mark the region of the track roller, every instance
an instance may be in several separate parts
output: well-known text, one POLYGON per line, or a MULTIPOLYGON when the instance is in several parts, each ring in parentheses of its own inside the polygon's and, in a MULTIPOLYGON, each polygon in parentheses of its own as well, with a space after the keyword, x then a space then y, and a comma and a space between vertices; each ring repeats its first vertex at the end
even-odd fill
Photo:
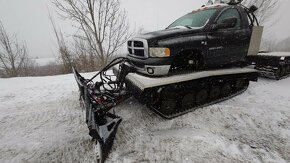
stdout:
POLYGON ((177 107, 177 101, 173 99, 169 99, 167 100, 163 100, 161 101, 160 112, 164 114, 172 114, 170 113, 175 112, 175 108, 177 107))
POLYGON ((248 86, 249 85, 249 81, 246 79, 239 79, 237 80, 236 81, 236 82, 235 86, 237 90, 241 90, 248 86))
POLYGON ((287 65, 287 74, 290 74, 290 65, 287 65))
MULTIPOLYGON (((159 93, 161 101, 159 101, 160 108, 159 109, 161 113, 165 114, 169 114, 176 111, 178 101, 177 96, 174 92, 170 91, 170 89, 165 89, 163 90, 159 93)), ((157 103, 156 103, 157 105, 159 104, 157 103)))
POLYGON ((192 91, 192 93, 189 93, 184 96, 182 100, 182 108, 187 109, 189 109, 193 107, 195 103, 195 95, 192 91))
POLYGON ((208 98, 208 93, 207 89, 203 89, 199 90, 196 96, 196 103, 198 104, 202 104, 206 102, 208 98))
POLYGON ((221 90, 221 94, 222 96, 226 96, 230 94, 232 89, 232 87, 230 83, 224 83, 222 86, 221 90))
POLYGON ((210 90, 210 91, 209 95, 211 99, 214 99, 220 96, 221 92, 221 90, 219 86, 213 86, 210 90))
POLYGON ((286 65, 282 65, 284 66, 281 66, 281 75, 279 76, 283 76, 281 77, 286 76, 287 72, 287 68, 286 65))

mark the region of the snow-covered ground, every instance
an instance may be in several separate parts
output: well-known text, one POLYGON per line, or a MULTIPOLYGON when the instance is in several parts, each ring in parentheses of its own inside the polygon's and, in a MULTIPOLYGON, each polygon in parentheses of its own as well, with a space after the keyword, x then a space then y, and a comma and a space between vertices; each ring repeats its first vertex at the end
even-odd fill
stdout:
MULTIPOLYGON (((257 83, 252 83, 246 92, 230 100, 197 110, 172 120, 164 120, 139 103, 133 98, 127 100, 116 108, 116 113, 124 118, 118 130, 113 148, 106 162, 240 162, 290 162, 290 78, 278 81, 262 79, 257 83)), ((94 162, 91 145, 92 143, 82 116, 78 100, 78 90, 72 74, 60 76, 24 78, 0 79, 0 162, 82 162, 94 162)))
POLYGON ((35 61, 35 63, 39 66, 45 66, 51 63, 56 64, 57 62, 57 58, 52 57, 50 58, 41 58, 33 59, 31 60, 35 61))

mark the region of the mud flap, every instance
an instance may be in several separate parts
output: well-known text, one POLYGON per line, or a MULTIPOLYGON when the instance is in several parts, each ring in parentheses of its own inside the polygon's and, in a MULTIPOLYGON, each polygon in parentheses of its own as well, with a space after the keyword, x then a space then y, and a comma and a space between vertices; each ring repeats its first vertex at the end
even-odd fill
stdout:
POLYGON ((262 37, 264 27, 262 26, 254 26, 253 29, 252 33, 249 47, 247 56, 251 56, 256 55, 259 53, 262 37))

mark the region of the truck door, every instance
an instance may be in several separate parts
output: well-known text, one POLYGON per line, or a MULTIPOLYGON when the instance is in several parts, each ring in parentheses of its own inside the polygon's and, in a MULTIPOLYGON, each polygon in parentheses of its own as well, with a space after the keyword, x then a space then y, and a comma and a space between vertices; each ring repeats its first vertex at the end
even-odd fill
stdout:
POLYGON ((208 53, 206 58, 209 62, 208 61, 208 65, 216 66, 218 64, 227 64, 236 62, 243 58, 243 54, 246 53, 243 46, 246 39, 244 35, 246 35, 245 31, 241 28, 241 17, 237 9, 235 8, 228 8, 221 13, 215 21, 214 24, 221 22, 225 19, 231 18, 235 17, 238 20, 235 27, 231 28, 223 29, 212 30, 208 35, 208 53))

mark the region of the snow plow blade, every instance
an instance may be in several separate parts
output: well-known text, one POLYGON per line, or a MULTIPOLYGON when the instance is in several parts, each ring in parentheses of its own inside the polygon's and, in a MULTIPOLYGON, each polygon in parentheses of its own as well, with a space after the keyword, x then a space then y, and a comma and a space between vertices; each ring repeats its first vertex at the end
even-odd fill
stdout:
POLYGON ((116 133, 118 127, 122 120, 122 118, 114 114, 109 112, 115 104, 108 103, 102 99, 98 95, 93 88, 94 85, 79 74, 75 68, 73 68, 73 72, 79 88, 80 94, 80 102, 85 111, 85 121, 87 125, 89 130, 89 134, 93 139, 95 143, 94 146, 96 157, 99 162, 103 162, 106 157, 109 153, 113 143, 116 133))

